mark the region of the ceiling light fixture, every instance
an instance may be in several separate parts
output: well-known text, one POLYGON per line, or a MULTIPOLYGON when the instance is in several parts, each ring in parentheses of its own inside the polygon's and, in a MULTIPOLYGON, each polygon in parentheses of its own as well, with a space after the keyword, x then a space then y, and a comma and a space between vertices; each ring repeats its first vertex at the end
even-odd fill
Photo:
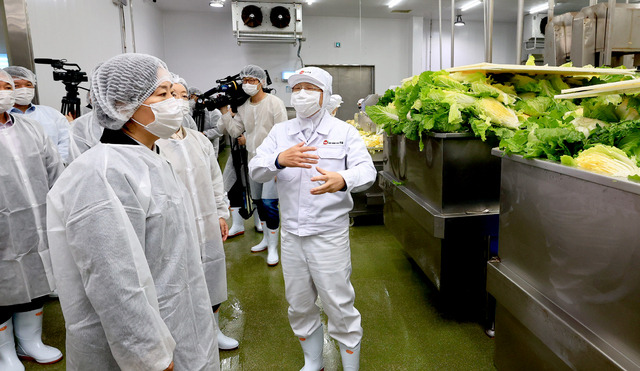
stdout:
POLYGON ((313 0, 308 0, 306 1, 307 5, 312 5, 313 4, 313 0))
POLYGON ((548 10, 549 6, 549 4, 548 3, 544 3, 530 9, 529 14, 534 14, 548 10))
POLYGON ((482 3, 480 0, 474 0, 461 7, 460 11, 466 11, 482 3))
POLYGON ((388 7, 391 8, 397 5, 402 1, 400 0, 392 0, 388 3, 388 7))
POLYGON ((462 15, 457 15, 456 20, 454 24, 454 26, 460 27, 465 26, 465 22, 462 19, 462 15))
POLYGON ((224 0, 212 0, 209 2, 209 6, 212 7, 223 7, 224 5, 224 0))

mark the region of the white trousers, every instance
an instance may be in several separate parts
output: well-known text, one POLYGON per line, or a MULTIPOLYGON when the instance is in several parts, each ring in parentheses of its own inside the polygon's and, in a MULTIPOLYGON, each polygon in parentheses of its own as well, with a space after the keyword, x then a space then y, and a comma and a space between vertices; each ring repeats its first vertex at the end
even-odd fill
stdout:
POLYGON ((291 327, 295 335, 300 338, 308 337, 321 325, 320 310, 315 303, 318 295, 321 299, 324 310, 328 317, 328 332, 333 338, 349 347, 354 347, 360 343, 363 333, 360 314, 354 306, 355 292, 350 280, 351 266, 349 231, 348 227, 341 231, 312 236, 303 237, 281 230, 281 260, 285 284, 286 297, 289 304, 288 314, 291 327))

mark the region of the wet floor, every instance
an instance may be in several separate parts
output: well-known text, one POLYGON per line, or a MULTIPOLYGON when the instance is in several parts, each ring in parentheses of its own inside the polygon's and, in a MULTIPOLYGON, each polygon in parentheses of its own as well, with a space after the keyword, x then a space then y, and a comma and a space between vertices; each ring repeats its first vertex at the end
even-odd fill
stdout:
MULTIPOLYGON (((444 318, 436 309, 437 293, 417 266, 411 262, 391 233, 382 225, 351 227, 352 261, 353 267, 352 280, 356 293, 356 307, 361 312, 364 337, 362 341, 361 370, 494 370, 492 359, 494 342, 485 335, 482 327, 475 323, 462 323, 444 318)), ((245 222, 245 235, 233 238, 224 244, 226 250, 229 300, 222 305, 220 319, 224 332, 240 341, 240 349, 220 352, 221 370, 287 370, 298 371, 303 365, 303 355, 298 341, 289 328, 281 265, 271 268, 266 265, 266 252, 251 254, 250 247, 260 241, 261 235, 254 231, 252 218, 245 222)), ((53 300, 46 305, 44 316, 44 338, 46 343, 64 349, 64 325, 58 301, 53 300)), ((325 335, 324 357, 326 371, 341 370, 337 343, 325 335)), ((25 361, 26 370, 65 370, 64 361, 57 364, 45 366, 25 361)), ((322 318, 326 329, 326 317, 322 318)))

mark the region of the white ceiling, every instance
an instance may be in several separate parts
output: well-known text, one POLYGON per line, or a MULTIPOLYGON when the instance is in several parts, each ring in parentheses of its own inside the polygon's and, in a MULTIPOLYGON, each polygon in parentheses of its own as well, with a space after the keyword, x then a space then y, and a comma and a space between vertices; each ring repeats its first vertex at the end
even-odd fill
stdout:
MULTIPOLYGON (((390 0, 313 0, 312 4, 308 5, 305 0, 303 4, 303 15, 310 16, 354 17, 379 18, 408 18, 414 16, 423 16, 430 19, 438 19, 438 0, 401 0, 399 4, 392 9, 387 6, 390 0), (391 13, 391 10, 412 10, 407 14, 399 14, 391 13)), ((224 8, 213 8, 208 6, 209 0, 156 0, 159 7, 164 11, 183 11, 225 13, 230 14, 231 0, 226 0, 224 8)), ((494 18, 496 22, 515 22, 517 15, 517 0, 495 0, 494 18)), ((555 14, 560 14, 570 11, 577 11, 589 4, 589 0, 556 0, 555 14)), ((461 14, 465 20, 471 20, 482 21, 483 17, 482 6, 477 6, 461 14)), ((442 0, 442 7, 443 19, 450 19, 451 5, 451 0, 442 0)), ((548 0, 525 0, 525 11, 535 6, 546 2, 548 0)), ((253 2, 278 2, 291 3, 302 1, 283 0, 279 1, 269 0, 253 0, 253 2)), ((472 0, 455 0, 457 10, 472 0)), ((639 2, 640 0, 631 0, 630 3, 639 2)), ((618 0, 619 3, 625 0, 618 0)))

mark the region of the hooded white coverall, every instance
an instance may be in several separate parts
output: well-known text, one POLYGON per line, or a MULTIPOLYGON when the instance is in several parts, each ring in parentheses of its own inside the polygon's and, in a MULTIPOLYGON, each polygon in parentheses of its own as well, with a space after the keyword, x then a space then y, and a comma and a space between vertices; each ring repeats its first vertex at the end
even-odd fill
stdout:
POLYGON ((255 181, 264 182, 277 176, 277 188, 280 196, 282 235, 282 262, 290 324, 296 336, 300 338, 309 337, 321 324, 319 310, 315 303, 318 294, 329 319, 329 335, 350 348, 359 344, 362 337, 361 316, 354 306, 355 293, 350 281, 351 265, 349 242, 349 221, 348 212, 354 207, 350 192, 355 192, 368 188, 375 181, 376 173, 372 160, 361 137, 355 128, 331 116, 323 108, 318 125, 308 139, 302 134, 300 118, 296 118, 274 126, 249 164, 250 175, 255 181), (306 146, 317 147, 317 152, 312 152, 320 157, 319 163, 308 169, 298 167, 278 169, 275 162, 279 154, 303 141, 306 146), (310 189, 320 186, 320 182, 311 182, 311 178, 320 174, 315 166, 341 174, 347 186, 347 190, 311 196, 310 189))

